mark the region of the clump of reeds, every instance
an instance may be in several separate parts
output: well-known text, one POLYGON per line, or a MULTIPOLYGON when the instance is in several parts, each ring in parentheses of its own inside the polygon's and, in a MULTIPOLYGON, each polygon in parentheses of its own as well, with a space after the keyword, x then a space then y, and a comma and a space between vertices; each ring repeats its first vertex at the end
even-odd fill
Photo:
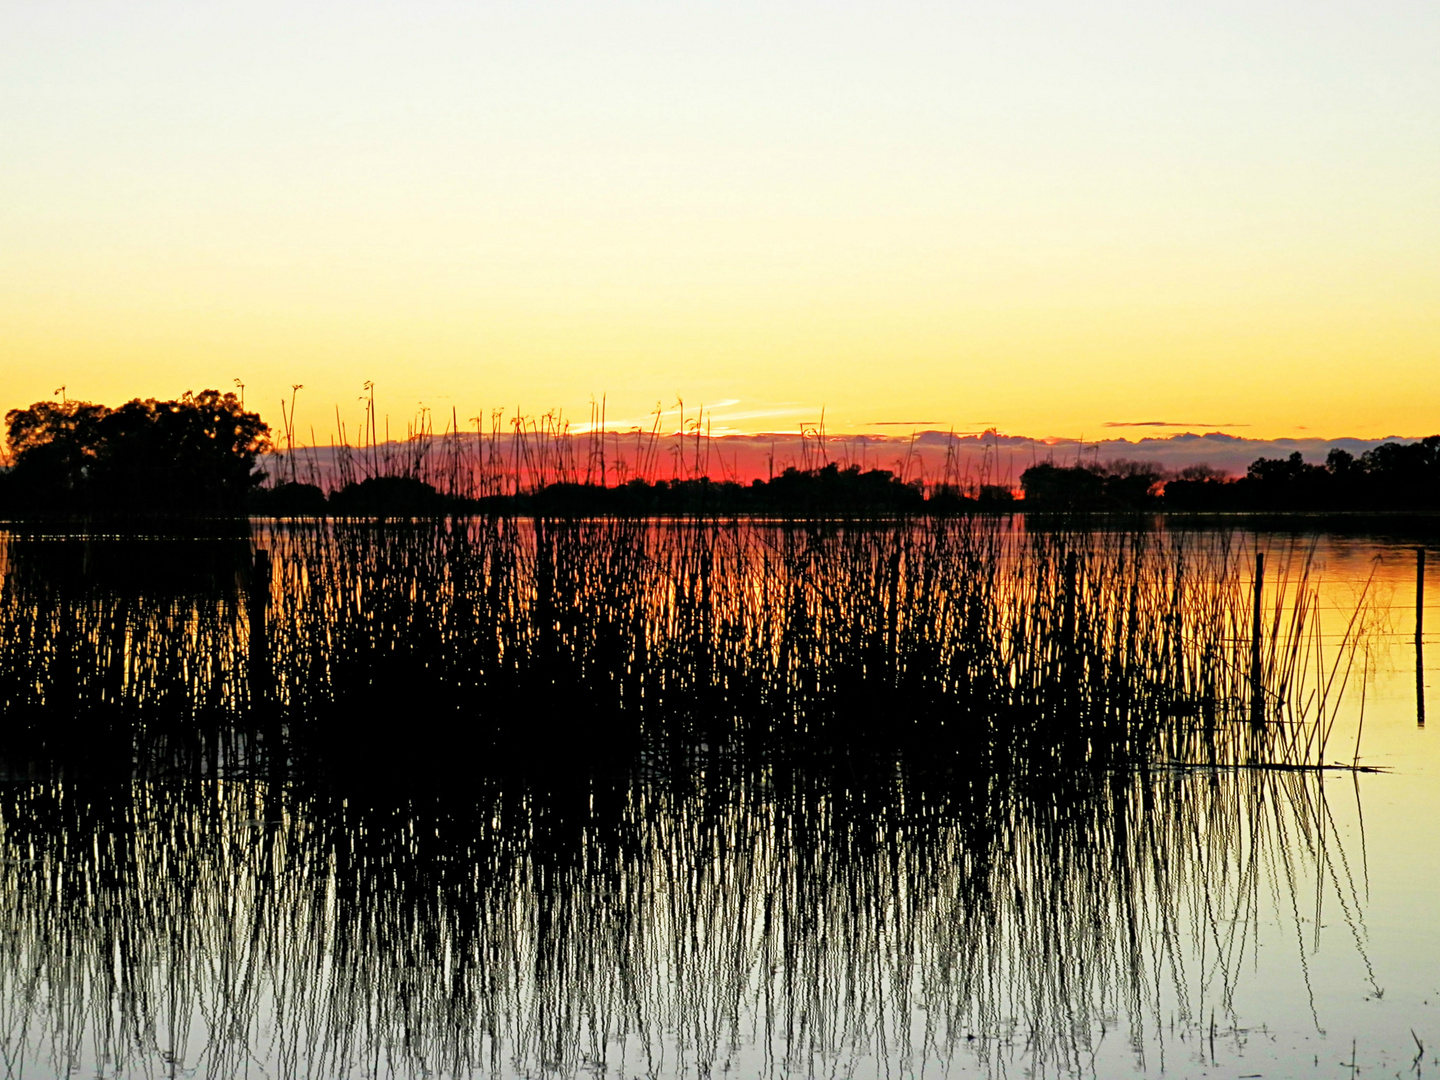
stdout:
MULTIPOLYGON (((630 753, 721 746, 759 753, 830 753, 841 747, 906 748, 958 756, 977 768, 1038 774, 1152 763, 1300 766, 1321 764, 1363 615, 1330 644, 1320 637, 1305 552, 1273 566, 1257 626, 1251 586, 1253 554, 1229 534, 1028 531, 981 520, 805 527, 770 524, 476 519, 435 525, 317 524, 270 528, 255 540, 268 554, 263 581, 241 560, 202 594, 123 596, 83 576, 7 574, 0 602, 0 691, 17 728, 37 731, 66 716, 132 733, 179 738, 202 721, 207 730, 264 731, 303 755, 392 746, 394 718, 408 716, 403 744, 431 754, 630 753)), ((17 567, 39 550, 13 540, 10 555, 17 567)))
POLYGON ((443 529, 332 529, 276 533, 277 581, 270 620, 279 701, 298 715, 364 723, 357 692, 374 704, 423 697, 438 739, 455 729, 496 747, 525 734, 536 706, 550 714, 544 729, 569 744, 743 745, 762 752, 811 752, 850 744, 908 746, 962 754, 990 768, 1066 769, 1078 764, 1153 762, 1310 765, 1321 762, 1352 637, 1324 650, 1310 608, 1311 586, 1303 553, 1273 575, 1261 630, 1262 662, 1258 681, 1250 663, 1254 640, 1248 554, 1229 537, 1150 533, 1031 533, 975 522, 817 528, 609 521, 466 522, 443 529))

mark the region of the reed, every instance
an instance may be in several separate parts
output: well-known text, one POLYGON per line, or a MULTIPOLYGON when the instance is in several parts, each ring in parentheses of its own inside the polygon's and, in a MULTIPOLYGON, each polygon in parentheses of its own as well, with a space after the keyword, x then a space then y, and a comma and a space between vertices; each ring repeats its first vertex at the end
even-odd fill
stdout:
POLYGON ((243 547, 225 547, 207 592, 130 595, 53 553, 64 544, 12 536, 0 608, 0 691, 12 737, 60 746, 76 728, 128 746, 231 736, 256 746, 268 731, 276 754, 409 753, 482 766, 506 755, 685 754, 705 746, 763 756, 832 754, 848 748, 948 755, 979 769, 1045 776, 1144 764, 1304 767, 1322 765, 1349 669, 1367 626, 1362 600, 1349 626, 1326 642, 1318 631, 1308 552, 1273 550, 1258 680, 1251 677, 1250 549, 1231 533, 1039 531, 980 521, 808 527, 743 523, 478 519, 437 524, 318 523, 260 527, 254 542, 271 554, 272 578, 259 608, 244 596, 251 569, 243 547), (250 663, 253 636, 264 635, 265 671, 250 663))
MULTIPOLYGON (((680 398, 668 410, 657 401, 650 428, 637 425, 625 431, 607 424, 606 398, 592 402, 587 424, 578 431, 558 408, 537 416, 522 409, 492 408, 487 432, 484 414, 470 417, 463 431, 456 409, 440 435, 430 410, 422 404, 405 426, 404 440, 391 440, 389 416, 378 413, 375 383, 366 380, 359 401, 363 412, 353 438, 337 404, 328 450, 322 450, 312 428, 308 447, 299 439, 295 416, 295 384, 290 401, 281 404, 282 430, 270 452, 266 470, 272 486, 298 482, 303 479, 328 494, 373 478, 403 478, 428 484, 447 500, 477 500, 501 496, 532 496, 554 486, 619 487, 636 480, 646 483, 746 483, 739 466, 725 460, 712 435, 712 419, 702 405, 692 414, 680 398)), ((913 431, 902 455, 891 462, 871 462, 892 469, 902 482, 955 501, 1003 490, 1008 502, 1015 482, 1008 472, 1001 487, 994 465, 995 447, 983 446, 977 478, 960 468, 961 443, 951 431, 938 481, 928 483, 913 431)), ((846 467, 866 465, 866 449, 827 433, 823 408, 818 423, 805 423, 785 439, 788 451, 779 463, 771 456, 771 477, 788 467, 807 472, 824 468, 835 452, 846 467)))

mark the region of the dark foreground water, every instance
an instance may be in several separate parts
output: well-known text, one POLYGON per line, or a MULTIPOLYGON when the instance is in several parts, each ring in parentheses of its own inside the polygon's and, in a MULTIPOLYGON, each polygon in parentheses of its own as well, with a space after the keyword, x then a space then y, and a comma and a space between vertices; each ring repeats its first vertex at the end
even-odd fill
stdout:
POLYGON ((1410 1076, 1440 1069, 1439 760, 1419 715, 1440 647, 1433 587, 1424 654, 1414 648, 1415 541, 1211 532, 1035 534, 993 527, 809 529, 649 526, 352 526, 207 539, 0 536, 0 1067, 12 1076, 899 1076, 939 1075, 1410 1076), (1255 549, 1264 549, 1259 670, 1252 667, 1255 549))

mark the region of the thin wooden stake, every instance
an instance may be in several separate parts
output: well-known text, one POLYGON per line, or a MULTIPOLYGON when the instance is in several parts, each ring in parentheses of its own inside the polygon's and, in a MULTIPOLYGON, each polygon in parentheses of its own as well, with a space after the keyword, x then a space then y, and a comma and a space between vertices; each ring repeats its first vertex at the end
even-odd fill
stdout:
POLYGON ((1262 638, 1262 607, 1264 568, 1264 553, 1256 552, 1253 602, 1250 681, 1251 685, 1251 705, 1252 721, 1257 723, 1263 720, 1264 703, 1261 666, 1262 638))
POLYGON ((1426 551, 1420 546, 1417 551, 1416 586, 1416 625, 1415 632, 1417 715, 1417 726, 1423 728, 1425 724, 1425 696, 1423 642, 1424 587, 1426 551))
POLYGON ((1417 556, 1416 573, 1416 617, 1415 640, 1417 647, 1421 647, 1423 636, 1424 598, 1426 551, 1421 547, 1416 549, 1417 556))

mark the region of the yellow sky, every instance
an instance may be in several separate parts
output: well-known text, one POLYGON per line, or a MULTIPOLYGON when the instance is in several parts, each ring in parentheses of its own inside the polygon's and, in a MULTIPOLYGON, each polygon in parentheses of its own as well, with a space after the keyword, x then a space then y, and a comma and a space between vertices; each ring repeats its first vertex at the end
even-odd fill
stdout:
POLYGON ((838 432, 892 419, 1054 436, 1099 435, 1105 422, 1159 419, 1257 436, 1426 434, 1440 429, 1440 89, 1431 64, 1440 15, 1434 4, 1221 4, 1166 14, 1138 4, 768 5, 43 4, 10 10, 0 101, 0 408, 26 404, 66 385, 69 395, 108 402, 245 381, 248 402, 278 424, 280 397, 301 382, 300 425, 328 438, 337 403, 349 417, 368 378, 398 427, 421 405, 466 419, 500 405, 587 419, 590 397, 607 393, 611 417, 643 417, 656 404, 729 402, 716 413, 730 430, 789 430, 820 415, 838 432))

